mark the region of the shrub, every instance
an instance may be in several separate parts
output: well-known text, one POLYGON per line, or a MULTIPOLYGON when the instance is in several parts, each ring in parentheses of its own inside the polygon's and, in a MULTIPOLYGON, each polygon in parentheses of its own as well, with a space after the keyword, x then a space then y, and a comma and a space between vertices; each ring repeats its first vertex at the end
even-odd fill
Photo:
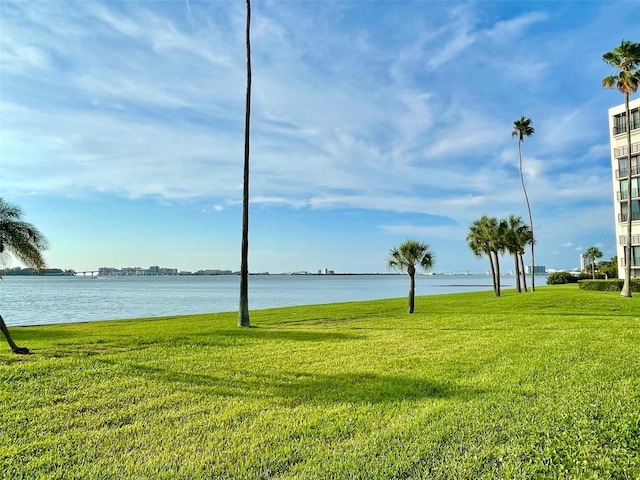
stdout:
POLYGON ((555 272, 549 275, 547 279, 547 285, 555 285, 573 283, 578 283, 578 278, 569 272, 565 271, 561 271, 559 272, 555 272))
MULTIPOLYGON (((596 280, 588 279, 590 280, 581 280, 578 282, 580 290, 593 291, 606 291, 621 292, 624 283, 624 279, 596 280)), ((631 292, 640 292, 640 280, 635 280, 631 279, 631 292)))
MULTIPOLYGON (((591 280, 593 279, 593 275, 589 272, 583 271, 584 272, 580 272, 577 276, 578 281, 581 280, 591 280)), ((606 279, 605 275, 599 272, 596 272, 595 279, 606 279)))

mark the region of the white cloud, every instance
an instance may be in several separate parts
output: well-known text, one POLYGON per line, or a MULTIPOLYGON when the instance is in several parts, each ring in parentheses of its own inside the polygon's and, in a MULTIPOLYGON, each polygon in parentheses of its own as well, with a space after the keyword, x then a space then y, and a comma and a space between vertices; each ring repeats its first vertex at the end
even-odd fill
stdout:
POLYGON ((457 155, 465 153, 470 154, 479 150, 487 148, 495 147, 503 142, 504 133, 496 128, 487 128, 484 122, 473 122, 461 121, 459 128, 440 136, 440 140, 433 145, 426 146, 424 153, 427 158, 442 158, 451 155, 457 155), (465 132, 461 137, 460 131, 465 132))
POLYGON ((86 6, 87 13, 91 14, 100 22, 108 26, 120 34, 135 38, 144 35, 145 30, 134 18, 127 16, 118 14, 112 9, 97 3, 91 3, 86 6))
POLYGON ((415 236, 429 238, 447 239, 453 237, 460 237, 466 235, 466 227, 456 226, 426 226, 406 224, 399 224, 397 225, 381 225, 380 229, 387 233, 395 235, 415 236))
POLYGON ((505 42, 510 41, 519 36, 531 25, 537 23, 544 22, 548 19, 548 15, 544 12, 532 12, 513 18, 497 22, 493 27, 486 32, 487 37, 499 42, 505 42))
POLYGON ((476 36, 471 33, 468 26, 461 18, 459 23, 455 22, 451 29, 451 37, 445 40, 445 45, 432 55, 427 63, 431 69, 439 68, 444 64, 449 62, 461 55, 464 50, 476 41, 476 36))
MULTIPOLYGON (((586 58, 593 33, 580 23, 559 30, 552 18, 553 4, 543 13, 526 4, 517 4, 511 17, 490 5, 481 13, 475 5, 399 4, 392 15, 366 16, 368 5, 291 2, 285 10, 265 1, 254 6, 251 189, 253 205, 307 209, 351 208, 434 215, 465 226, 482 214, 499 216, 526 212, 518 173, 517 144, 510 136, 512 121, 524 112, 535 120, 536 135, 523 143, 523 167, 536 223, 556 248, 576 233, 575 244, 588 244, 577 236, 589 234, 587 226, 610 230, 611 202, 606 119, 606 107, 617 100, 600 88, 599 78, 589 80, 586 58), (557 35, 573 35, 571 56, 561 59, 549 47, 557 35), (585 78, 575 89, 575 78, 585 78)), ((112 3, 11 3, 2 19, 0 66, 3 77, 2 114, 3 153, 0 169, 5 194, 69 195, 73 191, 98 191, 130 198, 144 197, 201 199, 215 211, 237 204, 241 194, 245 74, 243 5, 238 3, 164 2, 153 8, 146 2, 112 3)), ((424 234, 447 235, 445 227, 424 234)))

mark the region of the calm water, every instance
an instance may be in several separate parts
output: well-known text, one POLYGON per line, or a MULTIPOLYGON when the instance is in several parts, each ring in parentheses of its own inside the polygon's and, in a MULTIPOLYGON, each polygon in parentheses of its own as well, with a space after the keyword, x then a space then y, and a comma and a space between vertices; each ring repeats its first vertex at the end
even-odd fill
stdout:
MULTIPOLYGON (((8 325, 32 325, 203 313, 233 311, 238 309, 239 276, 168 276, 146 277, 23 277, 7 276, 0 283, 0 312, 8 325)), ((276 307, 404 297, 408 294, 408 275, 300 276, 276 275, 264 276, 249 277, 249 305, 252 310, 276 307)), ((491 277, 484 275, 420 276, 416 277, 416 295, 429 295, 468 291, 491 290, 491 277)), ((508 288, 515 285, 514 277, 504 276, 501 283, 508 288)), ((545 282, 537 279, 537 285, 545 282)))

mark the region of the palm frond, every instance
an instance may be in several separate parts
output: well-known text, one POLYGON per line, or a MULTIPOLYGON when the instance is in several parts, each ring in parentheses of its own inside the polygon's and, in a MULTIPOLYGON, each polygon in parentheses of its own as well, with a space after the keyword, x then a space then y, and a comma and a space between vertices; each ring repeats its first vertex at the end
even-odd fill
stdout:
POLYGON ((46 268, 46 264, 42 255, 43 250, 48 249, 48 243, 46 237, 36 228, 31 224, 22 220, 23 215, 22 211, 19 207, 0 198, 0 253, 9 252, 28 267, 38 270, 42 270, 46 268))
POLYGON ((616 74, 605 77, 602 81, 603 88, 616 88, 621 92, 625 94, 631 94, 636 92, 640 85, 640 43, 635 43, 623 40, 620 45, 610 52, 603 54, 603 60, 609 65, 617 70, 616 74))
POLYGON ((428 244, 414 240, 407 240, 400 245, 390 250, 387 260, 387 269, 394 270, 402 272, 409 271, 419 264, 425 271, 432 270, 434 263, 434 257, 428 244))

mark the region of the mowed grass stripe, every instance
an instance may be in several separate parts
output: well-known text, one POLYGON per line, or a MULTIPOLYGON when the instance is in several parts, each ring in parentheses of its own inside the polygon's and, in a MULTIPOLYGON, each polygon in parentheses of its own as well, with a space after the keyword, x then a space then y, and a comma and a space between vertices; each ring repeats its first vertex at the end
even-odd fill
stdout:
POLYGON ((228 478, 232 479, 361 478, 640 478, 640 300, 602 292, 582 292, 574 285, 538 288, 536 292, 519 295, 508 289, 500 299, 487 292, 417 297, 415 315, 405 314, 406 299, 284 308, 251 312, 252 329, 235 328, 236 313, 14 328, 14 339, 36 353, 27 357, 0 353, 0 478, 228 478))

